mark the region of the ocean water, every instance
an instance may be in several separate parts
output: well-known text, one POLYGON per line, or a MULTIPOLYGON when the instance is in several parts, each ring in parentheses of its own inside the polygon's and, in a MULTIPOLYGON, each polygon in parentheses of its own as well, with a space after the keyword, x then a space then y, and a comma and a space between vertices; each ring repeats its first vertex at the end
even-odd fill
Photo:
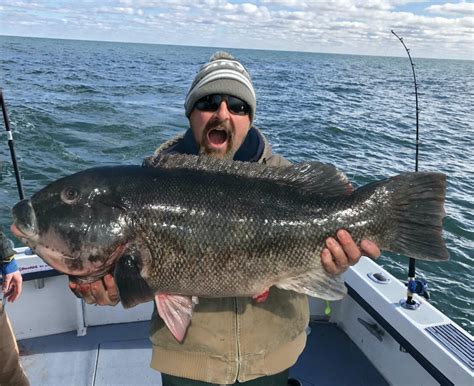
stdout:
MULTIPOLYGON (((183 105, 187 90, 199 66, 205 62, 216 49, 191 47, 4 37, 0 36, 0 79, 9 114, 26 196, 30 195, 48 183, 64 175, 97 165, 138 164, 162 142, 187 128, 183 105)), ((411 67, 400 44, 400 58, 375 57, 233 49, 229 51, 246 65, 252 75, 258 98, 256 124, 269 138, 275 151, 293 161, 318 160, 334 164, 348 175, 356 186, 402 172, 415 170, 415 103, 411 67)), ((448 177, 444 236, 452 259, 445 263, 417 262, 417 275, 428 280, 433 304, 470 332, 474 331, 473 261, 474 257, 474 103, 474 61, 420 59, 415 57, 420 100, 420 169, 446 173, 448 177)), ((9 234, 10 210, 18 198, 6 137, 3 133, 0 145, 0 224, 9 234)), ((384 254, 379 263, 401 280, 406 279, 408 260, 403 257, 384 254)), ((416 47, 407 43, 416 57, 416 47)))

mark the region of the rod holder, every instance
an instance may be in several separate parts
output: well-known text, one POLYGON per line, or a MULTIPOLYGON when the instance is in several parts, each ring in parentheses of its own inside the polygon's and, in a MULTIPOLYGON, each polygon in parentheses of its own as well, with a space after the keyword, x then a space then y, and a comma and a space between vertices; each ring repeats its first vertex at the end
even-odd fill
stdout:
POLYGON ((421 302, 417 300, 412 298, 411 302, 408 302, 407 299, 401 299, 399 302, 399 303, 404 309, 411 310, 416 310, 421 306, 421 302))

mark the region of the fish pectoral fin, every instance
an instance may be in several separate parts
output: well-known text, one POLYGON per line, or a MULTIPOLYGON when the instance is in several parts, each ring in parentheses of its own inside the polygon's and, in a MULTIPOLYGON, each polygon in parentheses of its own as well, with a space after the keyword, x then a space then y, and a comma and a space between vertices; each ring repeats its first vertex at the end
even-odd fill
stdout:
POLYGON ((124 308, 129 308, 141 303, 144 303, 152 300, 154 295, 148 284, 141 274, 143 263, 141 254, 136 251, 134 253, 130 253, 119 257, 114 270, 114 278, 119 294, 121 302, 124 308))
POLYGON ((174 337, 180 342, 182 342, 192 318, 194 306, 198 303, 198 298, 195 296, 175 295, 160 293, 155 296, 155 301, 158 313, 165 323, 174 337))
POLYGON ((303 293, 313 297, 319 298, 332 301, 339 300, 343 298, 347 292, 342 275, 335 276, 327 273, 321 265, 314 269, 306 272, 300 275, 285 279, 276 284, 277 287, 287 290, 292 290, 299 293, 303 293))

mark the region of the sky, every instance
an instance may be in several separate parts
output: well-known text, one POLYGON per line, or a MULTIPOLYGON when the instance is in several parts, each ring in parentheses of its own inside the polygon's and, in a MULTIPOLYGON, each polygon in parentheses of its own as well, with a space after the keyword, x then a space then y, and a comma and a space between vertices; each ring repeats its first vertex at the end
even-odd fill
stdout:
POLYGON ((390 56, 405 56, 405 50, 391 33, 392 29, 404 39, 413 57, 464 59, 474 60, 474 2, 461 0, 426 1, 422 0, 324 0, 303 1, 295 0, 261 0, 252 2, 243 0, 106 0, 102 1, 82 0, 62 0, 28 1, 0 0, 0 35, 4 35, 162 44, 170 44, 213 47, 300 51, 390 56))

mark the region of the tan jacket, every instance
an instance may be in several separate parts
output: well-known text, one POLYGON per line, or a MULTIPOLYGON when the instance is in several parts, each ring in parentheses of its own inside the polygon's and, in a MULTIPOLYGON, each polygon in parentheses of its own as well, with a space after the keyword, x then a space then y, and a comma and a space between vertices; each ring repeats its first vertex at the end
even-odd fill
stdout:
MULTIPOLYGON (((249 298, 220 298, 216 299, 202 298, 196 307, 184 341, 180 343, 173 337, 155 311, 152 318, 150 337, 153 346, 151 367, 166 374, 218 384, 230 384, 238 381, 243 382, 267 375, 276 374, 292 366, 304 348, 306 341, 305 329, 309 320, 308 296, 272 287, 268 298, 265 302, 256 304, 249 298)), ((264 151, 259 161, 274 166, 281 166, 290 164, 283 157, 271 154, 271 148, 266 139, 264 151)), ((155 156, 174 144, 183 136, 180 136, 164 144, 155 152, 155 156)))
POLYGON ((2 303, 0 299, 0 386, 6 385, 29 386, 29 382, 23 369, 20 363, 18 347, 16 342, 10 322, 6 313, 3 308, 2 303))

